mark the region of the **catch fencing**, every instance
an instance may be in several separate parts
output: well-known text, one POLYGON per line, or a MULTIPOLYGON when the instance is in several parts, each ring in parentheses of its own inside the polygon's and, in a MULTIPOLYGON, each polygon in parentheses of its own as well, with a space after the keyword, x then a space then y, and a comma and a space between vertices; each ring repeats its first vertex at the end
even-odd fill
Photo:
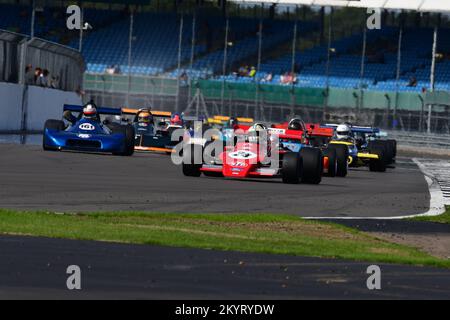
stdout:
POLYGON ((210 80, 191 81, 190 83, 178 81, 172 78, 118 75, 86 75, 84 84, 88 99, 92 98, 100 104, 108 106, 125 106, 183 112, 191 114, 219 114, 231 116, 243 116, 269 122, 284 121, 295 115, 301 116, 307 122, 348 122, 374 126, 395 131, 420 132, 450 134, 450 97, 448 92, 421 93, 411 92, 386 92, 362 90, 349 90, 332 88, 328 91, 322 88, 303 88, 290 86, 242 84, 210 80))

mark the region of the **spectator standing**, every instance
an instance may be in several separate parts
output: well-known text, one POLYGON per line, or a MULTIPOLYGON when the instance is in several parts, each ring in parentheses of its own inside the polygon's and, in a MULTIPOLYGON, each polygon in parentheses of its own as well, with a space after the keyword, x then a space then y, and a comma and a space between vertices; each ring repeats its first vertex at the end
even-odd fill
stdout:
POLYGON ((410 79, 409 84, 408 82, 408 87, 416 87, 417 85, 417 80, 415 76, 412 76, 410 79))
POLYGON ((30 64, 26 66, 25 71, 25 84, 28 85, 32 85, 36 82, 34 82, 35 76, 33 72, 33 69, 31 64, 30 64))
POLYGON ((248 74, 249 77, 254 78, 256 75, 256 69, 253 65, 251 68, 251 69, 248 74))
POLYGON ((263 79, 263 82, 267 82, 268 83, 272 82, 273 78, 273 74, 274 73, 270 72, 268 74, 267 73, 263 79))
POLYGON ((58 89, 59 87, 59 76, 52 76, 50 82, 50 87, 54 89, 58 89))
POLYGON ((35 69, 34 76, 34 84, 37 84, 40 77, 42 73, 42 69, 38 67, 35 69))
POLYGON ((105 73, 111 75, 113 75, 115 71, 114 66, 112 65, 110 66, 109 66, 105 69, 105 73))

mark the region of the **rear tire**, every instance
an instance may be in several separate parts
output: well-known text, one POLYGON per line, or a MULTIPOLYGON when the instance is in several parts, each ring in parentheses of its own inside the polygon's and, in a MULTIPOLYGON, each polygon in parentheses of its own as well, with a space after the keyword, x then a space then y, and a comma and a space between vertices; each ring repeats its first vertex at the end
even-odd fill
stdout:
POLYGON ((392 163, 395 163, 395 161, 397 153, 397 141, 392 139, 391 140, 387 140, 387 141, 391 146, 393 152, 393 156, 392 163))
POLYGON ((394 154, 394 147, 392 143, 386 140, 374 140, 376 141, 371 141, 369 144, 369 150, 379 148, 383 150, 384 161, 386 165, 391 163, 393 162, 394 154))
POLYGON ((328 169, 327 176, 332 177, 336 177, 337 171, 337 157, 336 150, 332 148, 327 148, 326 150, 325 148, 323 155, 328 158, 328 169))
POLYGON ((386 162, 384 154, 384 149, 378 146, 371 149, 370 148, 370 153, 378 155, 379 159, 378 160, 374 159, 371 159, 369 163, 369 168, 371 172, 385 172, 386 170, 386 162))
POLYGON ((59 149, 52 147, 50 147, 45 144, 45 133, 46 129, 58 131, 62 131, 65 130, 65 125, 63 121, 59 120, 53 120, 51 119, 46 121, 44 127, 43 144, 43 150, 48 151, 56 151, 59 149))
POLYGON ((314 148, 302 148, 300 152, 301 157, 303 166, 302 171, 302 177, 301 179, 302 183, 314 184, 318 184, 321 182, 323 171, 323 164, 322 153, 320 149, 314 148))
POLYGON ((337 150, 336 151, 337 170, 336 175, 338 177, 346 177, 348 173, 348 163, 349 151, 347 145, 331 144, 328 147, 328 148, 337 150))
POLYGON ((125 145, 125 150, 122 152, 113 153, 116 155, 125 156, 131 156, 134 154, 135 138, 135 131, 133 126, 131 125, 125 125, 123 126, 115 126, 111 127, 113 133, 120 133, 125 135, 124 141, 125 145))
POLYGON ((302 170, 302 164, 300 155, 297 153, 290 152, 283 155, 282 166, 282 179, 283 183, 292 184, 298 184, 300 181, 302 170))
POLYGON ((182 170, 184 175, 191 177, 200 177, 201 173, 200 169, 201 169, 203 162, 202 154, 203 152, 203 146, 196 144, 190 144, 185 146, 184 147, 183 157, 182 170), (200 164, 196 164, 194 160, 200 160, 201 162, 200 164))

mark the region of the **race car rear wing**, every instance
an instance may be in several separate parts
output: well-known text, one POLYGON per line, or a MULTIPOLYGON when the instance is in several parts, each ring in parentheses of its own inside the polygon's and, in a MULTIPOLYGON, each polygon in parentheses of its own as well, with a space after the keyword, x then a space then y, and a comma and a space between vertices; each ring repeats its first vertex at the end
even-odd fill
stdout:
MULTIPOLYGON (((254 121, 254 119, 253 118, 237 117, 236 120, 240 123, 253 123, 254 121)), ((226 121, 230 120, 230 117, 228 116, 215 115, 213 118, 214 120, 221 121, 226 121)))
MULTIPOLYGON (((149 110, 152 115, 155 116, 162 117, 166 117, 170 118, 172 115, 172 113, 167 111, 159 111, 149 110)), ((142 110, 142 109, 123 108, 121 110, 122 114, 136 115, 136 114, 142 110)))
MULTIPOLYGON (((98 114, 117 115, 121 115, 122 113, 121 109, 113 108, 101 107, 97 107, 97 112, 98 114)), ((76 112, 80 113, 84 111, 83 110, 84 106, 74 105, 64 104, 63 110, 65 111, 76 112)))
MULTIPOLYGON (((351 131, 357 133, 377 134, 380 133, 380 129, 366 126, 358 126, 350 125, 351 131)), ((338 125, 339 124, 324 124, 326 125, 320 127, 325 128, 331 128, 336 129, 338 125)))
POLYGON ((324 137, 329 138, 333 137, 334 133, 334 128, 324 127, 319 126, 321 125, 315 124, 306 124, 306 127, 310 136, 315 137, 324 137))

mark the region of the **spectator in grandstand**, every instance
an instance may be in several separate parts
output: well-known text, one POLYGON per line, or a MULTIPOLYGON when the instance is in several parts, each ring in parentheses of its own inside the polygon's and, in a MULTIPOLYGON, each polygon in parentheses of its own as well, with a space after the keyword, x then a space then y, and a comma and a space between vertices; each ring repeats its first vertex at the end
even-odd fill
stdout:
POLYGON ((40 77, 41 81, 41 84, 38 84, 44 87, 50 87, 50 74, 48 70, 46 69, 45 68, 42 72, 42 76, 40 77))
POLYGON ((183 71, 180 76, 180 80, 183 81, 188 81, 188 76, 186 72, 184 71, 183 71))
POLYGON ((274 73, 270 72, 266 74, 262 80, 262 82, 264 82, 268 83, 272 81, 273 79, 273 74, 274 73))
POLYGON ((54 89, 58 89, 59 87, 59 76, 52 76, 50 82, 50 87, 54 89))
POLYGON ((249 73, 249 67, 247 66, 242 66, 239 68, 238 75, 242 77, 247 77, 249 73))
POLYGON ((254 78, 256 75, 256 69, 253 65, 251 68, 251 69, 248 74, 249 77, 254 78))
POLYGON ((40 77, 42 73, 42 69, 38 67, 36 69, 35 67, 34 76, 34 84, 37 84, 38 80, 40 77))
POLYGON ((115 72, 114 66, 112 65, 108 66, 105 70, 105 73, 111 75, 113 75, 115 72))
POLYGON ((280 78, 280 83, 285 85, 289 85, 294 84, 297 82, 297 78, 295 74, 296 73, 290 72, 285 72, 280 78))
POLYGON ((287 72, 283 73, 280 77, 280 84, 287 84, 287 77, 288 73, 287 72))
POLYGON ((115 65, 114 68, 114 74, 121 74, 121 70, 119 65, 115 65))
POLYGON ((26 66, 25 73, 25 84, 28 85, 33 85, 35 83, 34 78, 35 80, 34 76, 33 69, 31 64, 30 64, 26 66))
POLYGON ((409 87, 416 87, 417 85, 417 80, 415 76, 412 76, 409 81, 408 86, 409 87))
POLYGON ((188 86, 189 80, 189 78, 186 72, 184 70, 179 77, 181 87, 182 86, 188 86))

